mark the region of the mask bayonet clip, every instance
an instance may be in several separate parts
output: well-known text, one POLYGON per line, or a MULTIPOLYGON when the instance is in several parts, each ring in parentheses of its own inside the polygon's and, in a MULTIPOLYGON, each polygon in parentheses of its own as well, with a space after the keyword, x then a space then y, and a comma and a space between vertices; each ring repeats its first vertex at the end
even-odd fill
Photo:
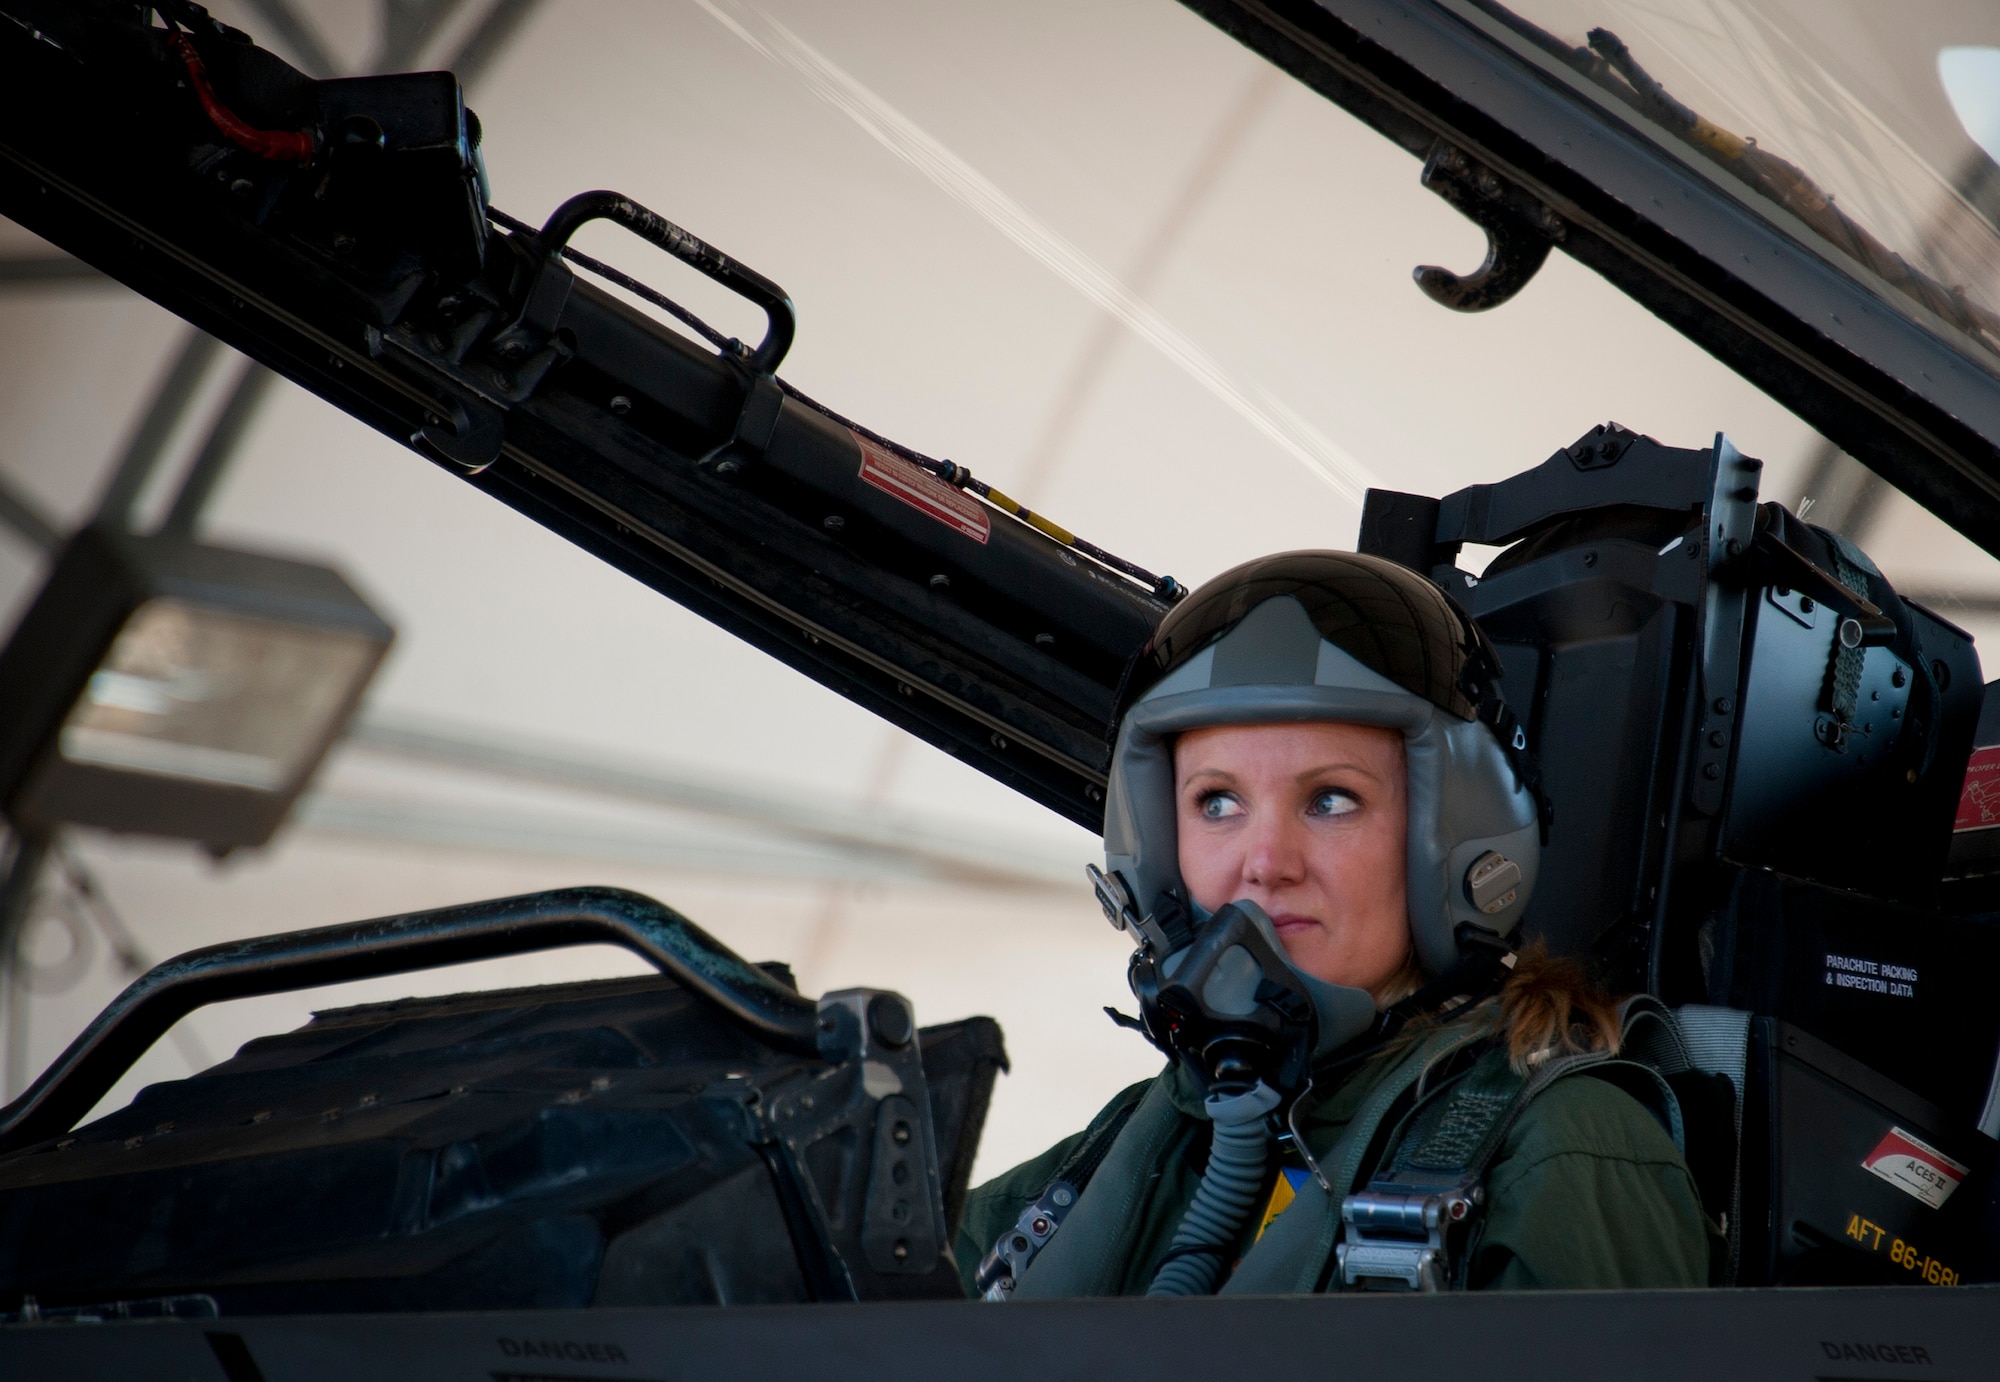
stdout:
POLYGON ((1109 922, 1114 928, 1128 933, 1144 948, 1159 957, 1164 957, 1171 949, 1165 931, 1149 916, 1141 916, 1122 877, 1115 873, 1107 874, 1093 864, 1085 864, 1086 872, 1098 900, 1109 922))

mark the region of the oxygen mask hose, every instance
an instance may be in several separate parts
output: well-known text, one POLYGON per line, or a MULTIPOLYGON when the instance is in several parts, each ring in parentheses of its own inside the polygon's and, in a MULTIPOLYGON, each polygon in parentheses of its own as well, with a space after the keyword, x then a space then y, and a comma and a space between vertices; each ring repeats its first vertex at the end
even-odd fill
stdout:
POLYGON ((1232 1252, 1262 1187, 1272 1139, 1266 1116, 1280 1104, 1280 1094, 1261 1081, 1249 1091, 1233 1095, 1214 1093, 1204 1101, 1213 1125, 1213 1139, 1206 1171, 1146 1294, 1150 1297, 1213 1294, 1221 1275, 1226 1255, 1232 1252))

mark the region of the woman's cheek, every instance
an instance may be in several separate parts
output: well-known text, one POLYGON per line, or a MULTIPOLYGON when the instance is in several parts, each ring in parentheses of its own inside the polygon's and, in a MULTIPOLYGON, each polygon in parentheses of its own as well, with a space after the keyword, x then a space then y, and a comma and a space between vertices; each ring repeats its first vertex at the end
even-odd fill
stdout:
POLYGON ((1181 876, 1193 901, 1205 910, 1213 911, 1233 899, 1234 884, 1239 873, 1228 836, 1198 814, 1181 819, 1179 858, 1181 876))

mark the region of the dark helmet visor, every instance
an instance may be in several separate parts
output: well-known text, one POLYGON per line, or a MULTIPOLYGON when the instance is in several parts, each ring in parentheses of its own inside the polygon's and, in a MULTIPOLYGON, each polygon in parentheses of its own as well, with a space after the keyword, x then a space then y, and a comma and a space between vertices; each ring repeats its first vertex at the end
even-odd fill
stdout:
POLYGON ((1143 691, 1222 636, 1265 600, 1288 595, 1298 600, 1323 638, 1383 677, 1465 721, 1479 718, 1479 704, 1498 667, 1489 644, 1470 618, 1437 586, 1417 573, 1383 559, 1345 552, 1299 551, 1266 556, 1231 569, 1194 590, 1158 625, 1131 678, 1132 695, 1143 691))

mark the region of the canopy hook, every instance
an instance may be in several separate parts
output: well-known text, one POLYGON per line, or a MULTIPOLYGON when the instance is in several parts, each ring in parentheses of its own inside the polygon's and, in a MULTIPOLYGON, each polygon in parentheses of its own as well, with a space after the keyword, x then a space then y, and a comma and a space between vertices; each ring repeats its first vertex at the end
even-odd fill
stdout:
POLYGON ((1427 296, 1444 306, 1462 312, 1484 311, 1503 304, 1517 294, 1541 269, 1554 242, 1562 238, 1567 229, 1560 217, 1540 200, 1504 179, 1443 139, 1432 147, 1419 181, 1463 213, 1486 233, 1488 247, 1484 261, 1472 274, 1462 276, 1434 264, 1414 268, 1412 277, 1427 296))

